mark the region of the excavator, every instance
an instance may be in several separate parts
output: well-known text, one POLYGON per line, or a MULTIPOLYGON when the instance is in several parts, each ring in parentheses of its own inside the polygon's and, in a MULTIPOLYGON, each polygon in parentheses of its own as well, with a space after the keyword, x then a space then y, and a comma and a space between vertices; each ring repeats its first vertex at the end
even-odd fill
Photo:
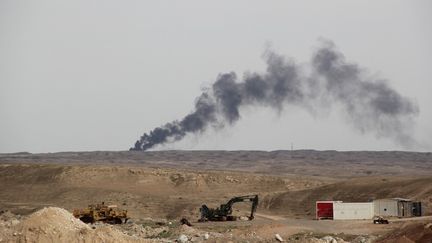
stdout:
POLYGON ((235 197, 229 200, 226 204, 222 204, 217 208, 210 208, 203 204, 200 209, 201 217, 198 222, 215 221, 233 221, 238 220, 236 216, 232 215, 232 207, 234 203, 243 202, 251 202, 252 204, 250 216, 248 218, 250 220, 254 219, 254 214, 257 208, 258 204, 258 195, 248 195, 244 196, 235 197))

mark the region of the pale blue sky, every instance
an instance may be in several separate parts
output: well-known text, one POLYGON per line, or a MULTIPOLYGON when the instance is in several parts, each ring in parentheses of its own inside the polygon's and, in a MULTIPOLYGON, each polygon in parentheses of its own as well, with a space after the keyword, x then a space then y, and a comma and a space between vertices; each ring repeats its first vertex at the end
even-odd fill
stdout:
MULTIPOLYGON (((240 76, 246 71, 263 71, 266 67, 260 56, 269 42, 278 53, 292 57, 299 63, 308 62, 319 37, 331 39, 348 59, 368 69, 373 74, 389 80, 389 84, 402 94, 416 101, 421 109, 413 131, 420 144, 409 150, 432 151, 432 27, 432 1, 426 1, 245 1, 94 1, 90 0, 64 1, 47 0, 31 1, 2 0, 0 4, 0 152, 43 152, 97 150, 127 150, 141 134, 167 122, 181 118, 192 110, 194 101, 204 87, 212 83, 220 72, 235 71, 240 76)), ((280 115, 262 107, 242 109, 242 118, 236 125, 218 132, 210 131, 158 149, 260 149, 265 150, 290 149, 291 143, 298 149, 375 150, 397 150, 406 149, 385 138, 378 139, 372 134, 360 134, 345 123, 337 106, 328 113, 315 117, 295 107, 287 107, 280 115)))

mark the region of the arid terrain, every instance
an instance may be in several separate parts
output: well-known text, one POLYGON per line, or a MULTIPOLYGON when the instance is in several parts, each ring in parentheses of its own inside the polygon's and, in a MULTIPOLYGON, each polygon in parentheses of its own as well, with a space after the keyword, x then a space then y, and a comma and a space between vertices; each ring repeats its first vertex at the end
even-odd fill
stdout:
MULTIPOLYGON (((432 242, 432 209, 432 153, 398 152, 350 152, 298 150, 294 151, 171 151, 149 152, 72 152, 41 154, 20 153, 0 155, 0 242, 69 242, 171 242, 185 234, 191 241, 228 242, 274 242, 276 233, 287 241, 298 242, 331 242, 331 238, 341 242, 396 242, 432 242), (422 201, 427 216, 409 219, 390 219, 390 225, 375 225, 369 220, 355 220, 343 221, 315 220, 315 200, 340 200, 350 202, 369 201, 373 199, 399 197, 422 201), (249 221, 198 223, 200 205, 205 204, 214 207, 237 195, 259 194, 260 200, 255 220, 249 221), (76 208, 82 208, 102 201, 128 210, 131 220, 128 224, 111 226, 100 224, 90 226, 74 220, 69 212, 76 208), (180 218, 186 218, 192 223, 191 227, 179 224, 180 218)), ((235 205, 235 215, 247 216, 249 204, 241 203, 235 205)))

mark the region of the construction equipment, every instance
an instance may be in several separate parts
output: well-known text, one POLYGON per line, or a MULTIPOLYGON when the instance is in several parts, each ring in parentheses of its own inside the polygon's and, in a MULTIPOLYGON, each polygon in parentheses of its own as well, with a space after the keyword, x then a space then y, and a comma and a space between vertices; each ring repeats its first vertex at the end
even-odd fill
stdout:
POLYGON ((373 219, 373 223, 376 224, 389 224, 389 221, 380 216, 375 216, 373 219))
POLYGON ((245 196, 235 197, 229 200, 226 204, 222 204, 217 208, 209 208, 204 204, 200 209, 201 217, 199 222, 212 221, 233 221, 238 220, 236 216, 232 215, 232 207, 234 203, 243 202, 252 202, 251 212, 248 218, 250 220, 254 219, 254 214, 257 208, 258 204, 258 195, 247 195, 245 196))
POLYGON ((129 218, 127 216, 127 210, 121 210, 115 205, 105 205, 103 201, 101 204, 91 205, 84 209, 74 209, 73 213, 74 217, 75 217, 86 223, 103 222, 113 224, 119 224, 126 223, 129 218))

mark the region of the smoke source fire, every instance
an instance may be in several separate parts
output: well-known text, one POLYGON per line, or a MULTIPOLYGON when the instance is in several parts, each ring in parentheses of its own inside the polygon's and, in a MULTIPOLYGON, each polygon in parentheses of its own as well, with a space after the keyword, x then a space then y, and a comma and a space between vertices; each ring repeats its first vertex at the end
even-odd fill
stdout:
POLYGON ((221 127, 232 124, 240 119, 240 107, 245 106, 257 105, 272 107, 278 112, 287 104, 299 106, 311 112, 317 109, 326 109, 333 103, 338 103, 345 112, 347 120, 354 128, 363 133, 369 132, 381 137, 387 137, 404 146, 409 146, 415 143, 409 131, 412 126, 414 116, 418 115, 419 109, 414 102, 403 96, 389 86, 385 80, 370 77, 364 70, 356 64, 347 62, 343 54, 337 50, 331 41, 325 40, 315 52, 309 64, 310 72, 306 75, 301 67, 290 59, 268 50, 263 55, 267 65, 266 73, 245 73, 243 80, 239 80, 234 72, 220 74, 210 88, 202 93, 196 100, 194 111, 179 120, 173 121, 152 130, 141 137, 130 150, 148 150, 157 145, 180 140, 188 134, 201 132, 210 127, 221 127))

